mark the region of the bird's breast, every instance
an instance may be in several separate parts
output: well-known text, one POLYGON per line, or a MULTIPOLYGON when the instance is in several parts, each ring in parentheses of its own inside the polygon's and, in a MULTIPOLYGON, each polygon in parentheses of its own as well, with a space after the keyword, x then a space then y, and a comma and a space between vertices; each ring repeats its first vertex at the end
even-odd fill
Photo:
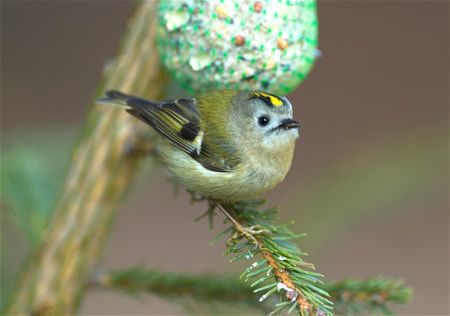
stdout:
POLYGON ((294 145, 285 147, 282 151, 260 152, 259 155, 254 154, 248 157, 244 160, 246 165, 245 169, 249 170, 248 185, 253 187, 257 194, 265 192, 273 188, 283 181, 290 168, 292 162, 294 147, 294 145))
POLYGON ((166 163, 169 170, 176 181, 186 186, 189 190, 197 192, 203 196, 219 200, 229 201, 238 200, 255 197, 273 188, 281 182, 285 177, 290 167, 293 153, 293 147, 287 151, 277 154, 275 151, 270 154, 262 154, 260 151, 259 156, 251 154, 247 151, 247 155, 243 155, 240 163, 232 170, 228 172, 217 172, 209 170, 193 159, 185 153, 171 146, 163 146, 160 151, 160 156, 166 163))

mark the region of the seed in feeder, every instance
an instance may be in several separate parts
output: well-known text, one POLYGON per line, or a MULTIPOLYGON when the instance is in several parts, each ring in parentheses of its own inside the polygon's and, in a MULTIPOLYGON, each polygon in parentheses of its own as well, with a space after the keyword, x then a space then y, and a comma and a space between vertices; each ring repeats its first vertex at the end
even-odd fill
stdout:
POLYGON ((225 6, 219 4, 219 5, 216 6, 216 12, 219 18, 224 19, 228 16, 227 10, 226 10, 225 6))
POLYGON ((278 38, 277 43, 277 47, 281 50, 285 50, 288 46, 288 41, 282 38, 278 38))
POLYGON ((256 13, 260 13, 262 10, 263 6, 262 2, 258 1, 255 1, 253 8, 256 13))
POLYGON ((234 41, 235 45, 238 46, 242 46, 244 45, 246 41, 244 37, 245 36, 240 35, 236 35, 238 36, 235 36, 234 41))
POLYGON ((274 68, 276 63, 274 59, 272 58, 271 58, 266 62, 265 67, 265 69, 270 69, 274 68))
POLYGON ((262 79, 261 84, 264 90, 267 90, 270 85, 270 82, 267 80, 263 80, 262 79))

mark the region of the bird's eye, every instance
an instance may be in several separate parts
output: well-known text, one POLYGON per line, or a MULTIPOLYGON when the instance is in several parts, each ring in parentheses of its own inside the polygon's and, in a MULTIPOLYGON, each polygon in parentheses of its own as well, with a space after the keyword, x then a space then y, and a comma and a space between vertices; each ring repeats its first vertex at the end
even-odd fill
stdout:
POLYGON ((270 120, 271 119, 267 116, 263 115, 258 118, 258 124, 261 126, 267 126, 269 124, 270 120))

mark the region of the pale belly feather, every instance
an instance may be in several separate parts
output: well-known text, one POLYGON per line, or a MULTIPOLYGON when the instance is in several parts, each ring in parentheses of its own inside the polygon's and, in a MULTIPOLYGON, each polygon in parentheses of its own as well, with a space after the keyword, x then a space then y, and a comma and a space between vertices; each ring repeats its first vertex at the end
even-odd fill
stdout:
POLYGON ((231 201, 244 199, 254 197, 273 188, 283 180, 289 170, 292 157, 292 153, 286 158, 287 162, 280 162, 278 157, 269 158, 257 163, 252 159, 247 159, 234 170, 230 172, 216 172, 205 168, 199 163, 183 152, 170 146, 163 146, 162 150, 158 151, 161 158, 166 164, 174 180, 182 184, 190 190, 198 193, 203 196, 218 200, 231 201))

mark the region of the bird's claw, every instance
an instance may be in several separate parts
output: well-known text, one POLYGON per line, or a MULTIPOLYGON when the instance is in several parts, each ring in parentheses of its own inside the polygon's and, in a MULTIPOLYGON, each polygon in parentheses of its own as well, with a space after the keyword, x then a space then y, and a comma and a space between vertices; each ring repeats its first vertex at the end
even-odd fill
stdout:
POLYGON ((261 243, 256 239, 256 235, 264 234, 268 234, 271 232, 270 231, 263 227, 259 225, 254 225, 252 226, 247 228, 247 227, 240 226, 230 237, 227 241, 227 246, 232 246, 238 243, 240 239, 244 237, 248 240, 253 242, 255 245, 259 245, 261 243))
POLYGON ((271 233, 270 230, 267 229, 260 225, 254 225, 248 228, 244 228, 245 231, 250 234, 254 235, 265 234, 269 234, 271 233))

